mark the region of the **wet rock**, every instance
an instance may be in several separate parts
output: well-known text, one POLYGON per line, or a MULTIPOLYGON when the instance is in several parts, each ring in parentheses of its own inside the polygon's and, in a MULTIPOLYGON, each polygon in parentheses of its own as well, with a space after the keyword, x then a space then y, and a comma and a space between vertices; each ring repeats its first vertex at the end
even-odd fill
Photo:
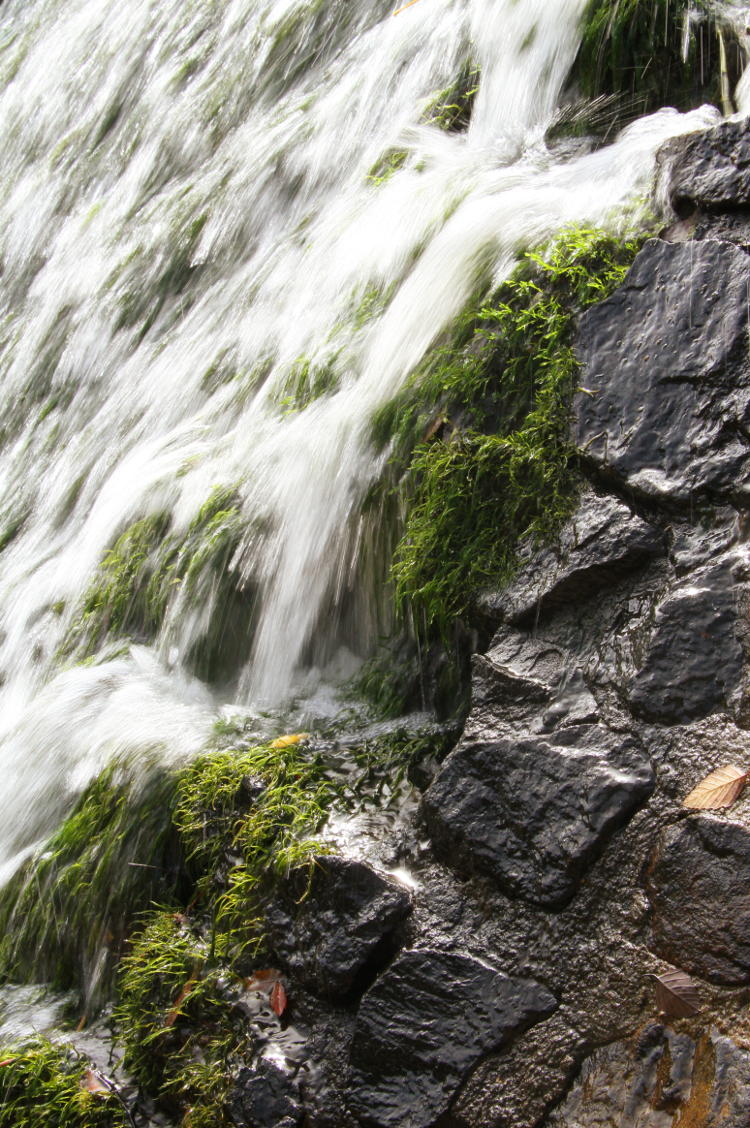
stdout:
POLYGON ((652 1022, 631 1040, 615 1043, 595 1051, 584 1063, 577 1081, 565 1101, 548 1119, 549 1128, 579 1128, 583 1125, 618 1125, 624 1128, 676 1128, 680 1125, 706 1128, 745 1128, 750 1121, 750 1054, 733 1043, 730 1039, 698 1030, 691 1035, 652 1022))
POLYGON ((750 449, 746 429, 750 414, 750 373, 747 362, 747 296, 750 285, 750 258, 731 243, 712 241, 684 244, 654 241, 647 243, 636 259, 624 283, 610 298, 588 310, 580 320, 578 350, 584 369, 582 381, 586 388, 575 397, 573 435, 586 460, 598 471, 611 475, 635 491, 668 504, 690 504, 696 492, 746 500, 750 494, 750 449))
POLYGON ((482 1056, 510 1042, 513 1037, 553 1012, 558 1003, 548 990, 531 979, 509 977, 484 962, 469 955, 431 950, 412 950, 401 954, 364 997, 356 1021, 351 1057, 350 1107, 359 1124, 373 1128, 430 1128, 448 1106, 461 1081, 482 1056))
POLYGON ((662 183, 670 203, 679 216, 697 208, 704 210, 730 210, 750 206, 750 125, 744 121, 723 123, 712 129, 685 135, 672 139, 659 152, 658 161, 662 174, 662 183))
POLYGON ((560 607, 585 601, 664 550, 664 533, 631 513, 625 505, 611 497, 601 497, 588 490, 575 516, 563 528, 557 547, 530 554, 521 566, 512 584, 497 598, 505 618, 514 623, 520 624, 539 619, 560 607))
POLYGON ((557 730, 550 737, 526 736, 464 741, 449 756, 423 799, 423 812, 436 849, 453 865, 490 874, 506 892, 545 906, 561 907, 573 897, 581 880, 615 830, 624 825, 653 789, 655 773, 633 737, 614 733, 600 725, 579 725, 557 730))
POLYGON ((298 1086, 289 1074, 269 1061, 260 1061, 255 1067, 244 1067, 240 1070, 228 1102, 228 1110, 234 1124, 241 1128, 297 1128, 301 1121, 303 1113, 298 1086))
POLYGON ((410 894, 401 886, 378 873, 365 863, 332 856, 319 856, 316 861, 309 891, 307 869, 293 873, 267 911, 267 933, 270 944, 282 964, 299 981, 317 993, 331 997, 346 996, 354 989, 363 973, 378 967, 393 954, 392 933, 411 910, 410 894))
POLYGON ((743 652, 737 637, 737 604, 734 579, 728 567, 718 566, 693 576, 690 583, 670 594, 657 608, 653 633, 647 645, 645 661, 634 679, 629 697, 634 712, 650 720, 662 723, 677 723, 705 716, 714 709, 726 704, 728 695, 739 685, 743 670, 743 652))
POLYGON ((684 820, 664 831, 649 872, 646 885, 653 912, 653 950, 665 959, 681 968, 717 983, 726 985, 750 983, 750 832, 740 823, 699 814, 684 820))

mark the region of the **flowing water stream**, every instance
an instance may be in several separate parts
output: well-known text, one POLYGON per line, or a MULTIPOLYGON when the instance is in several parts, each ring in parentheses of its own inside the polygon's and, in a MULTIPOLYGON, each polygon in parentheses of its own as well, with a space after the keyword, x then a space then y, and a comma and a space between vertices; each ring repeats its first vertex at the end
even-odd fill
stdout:
POLYGON ((152 751, 179 761, 201 748, 221 705, 267 709, 367 653, 384 622, 374 593, 383 580, 383 562, 363 534, 362 501, 387 459, 369 440, 372 411, 394 394, 438 335, 462 309, 479 281, 506 277, 519 253, 570 223, 617 225, 649 187, 655 150, 668 136, 716 121, 712 107, 684 115, 668 109, 636 122, 606 148, 548 147, 543 140, 577 49, 585 0, 424 0, 393 17, 391 0, 4 0, 0 9, 0 541, 0 764, 3 800, 0 824, 0 876, 8 874, 112 753, 152 751), (222 590, 207 571, 192 588, 175 583, 156 639, 74 665, 64 648, 101 559, 118 535, 140 518, 168 513, 173 536, 183 535, 217 486, 233 493, 242 530, 229 562, 237 590, 255 599, 254 640, 239 657, 239 676, 208 686, 188 659, 215 612, 222 590), (425 122, 425 105, 470 61, 481 69, 469 130, 451 134, 425 122))

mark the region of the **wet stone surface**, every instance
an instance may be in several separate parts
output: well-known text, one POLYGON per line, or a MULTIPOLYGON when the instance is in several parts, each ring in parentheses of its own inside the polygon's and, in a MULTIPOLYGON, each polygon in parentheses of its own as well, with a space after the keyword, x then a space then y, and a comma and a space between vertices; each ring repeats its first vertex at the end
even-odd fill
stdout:
POLYGON ((616 828, 621 827, 652 791, 655 779, 650 764, 633 738, 593 725, 579 725, 557 731, 547 738, 508 737, 502 740, 462 742, 446 761, 424 798, 424 812, 435 846, 449 862, 488 873, 508 892, 550 907, 563 906, 575 893, 581 878, 616 828))
POLYGON ((359 1124, 377 1128, 429 1128, 445 1110, 463 1078, 482 1055, 497 1048, 556 1009, 557 1001, 547 989, 530 979, 508 977, 485 962, 467 955, 431 950, 404 951, 365 996, 357 1017, 351 1055, 352 1072, 349 1105, 359 1124))
POLYGON ((412 909, 410 895, 404 888, 364 863, 333 856, 322 856, 316 859, 311 882, 308 888, 308 871, 292 874, 267 912, 269 942, 282 965, 309 989, 330 997, 346 996, 356 987, 358 978, 370 970, 373 974, 393 954, 392 933, 412 909))
POLYGON ((653 948, 664 959, 714 982, 727 985, 750 983, 750 830, 725 816, 693 815, 662 832, 647 878, 647 888, 653 911, 653 948))

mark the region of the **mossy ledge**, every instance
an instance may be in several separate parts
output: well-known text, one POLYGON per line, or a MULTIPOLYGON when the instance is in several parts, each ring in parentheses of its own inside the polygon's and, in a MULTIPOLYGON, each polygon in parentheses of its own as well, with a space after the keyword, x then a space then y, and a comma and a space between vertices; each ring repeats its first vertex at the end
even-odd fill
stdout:
POLYGON ((373 443, 391 448, 390 481, 383 487, 397 490, 405 517, 392 568, 399 614, 426 640, 453 638, 457 621, 476 623, 476 598, 483 588, 504 584, 512 575, 519 545, 526 538, 538 543, 551 540, 575 504, 579 481, 576 459, 568 440, 569 413, 579 369, 573 349, 576 318, 584 309, 606 297, 621 283, 646 235, 621 239, 602 230, 570 228, 538 253, 527 253, 512 276, 494 292, 476 300, 453 328, 450 342, 434 348, 400 394, 380 408, 372 420, 373 443))
POLYGON ((132 1123, 115 1095, 102 1086, 95 1093, 88 1090, 85 1080, 90 1073, 89 1065, 68 1047, 40 1038, 1 1048, 0 1057, 0 1128, 114 1128, 126 1128, 132 1123))

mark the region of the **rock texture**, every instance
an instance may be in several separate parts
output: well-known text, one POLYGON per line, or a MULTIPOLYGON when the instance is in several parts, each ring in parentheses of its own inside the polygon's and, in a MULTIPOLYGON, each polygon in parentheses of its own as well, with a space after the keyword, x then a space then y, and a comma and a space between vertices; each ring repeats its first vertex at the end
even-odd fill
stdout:
POLYGON ((531 980, 507 977, 486 963, 470 956, 430 950, 405 951, 365 996, 358 1014, 351 1054, 352 1068, 350 1106, 360 1124, 380 1128, 429 1128, 447 1107, 461 1080, 484 1052, 501 1047, 510 1037, 552 1012, 558 1004, 548 990, 531 980))
POLYGON ((303 984, 317 993, 331 997, 345 996, 351 992, 359 977, 372 968, 373 973, 392 953, 389 942, 394 931, 410 911, 412 899, 403 887, 379 874, 366 864, 333 856, 321 856, 315 860, 315 867, 309 888, 307 870, 292 875, 267 911, 267 928, 270 943, 281 964, 303 984))
POLYGON ((677 138, 665 145, 658 158, 664 171, 663 186, 671 205, 678 214, 692 213, 696 208, 711 211, 733 211, 750 206, 750 125, 745 121, 724 123, 712 129, 677 138))
POLYGON ((750 830, 724 816, 697 815, 667 828, 660 837, 649 872, 647 887, 653 910, 653 949, 665 959, 714 982, 728 985, 750 983, 750 830))
POLYGON ((490 742, 462 741, 445 763, 424 798, 425 816, 434 841, 444 858, 486 871, 508 892, 550 907, 562 906, 574 895, 581 878, 615 829, 623 825, 654 787, 652 767, 634 740, 597 725, 573 725, 547 737, 512 737, 490 742))
POLYGON ((750 498, 750 445, 745 431, 750 417, 750 375, 747 362, 747 302, 750 289, 750 258, 730 242, 710 241, 674 245, 652 239, 639 254, 622 287, 612 297, 587 311, 581 319, 578 351, 585 370, 584 389, 575 400, 574 440, 591 464, 641 494, 672 506, 689 504, 697 494, 724 495, 746 503, 750 498))

